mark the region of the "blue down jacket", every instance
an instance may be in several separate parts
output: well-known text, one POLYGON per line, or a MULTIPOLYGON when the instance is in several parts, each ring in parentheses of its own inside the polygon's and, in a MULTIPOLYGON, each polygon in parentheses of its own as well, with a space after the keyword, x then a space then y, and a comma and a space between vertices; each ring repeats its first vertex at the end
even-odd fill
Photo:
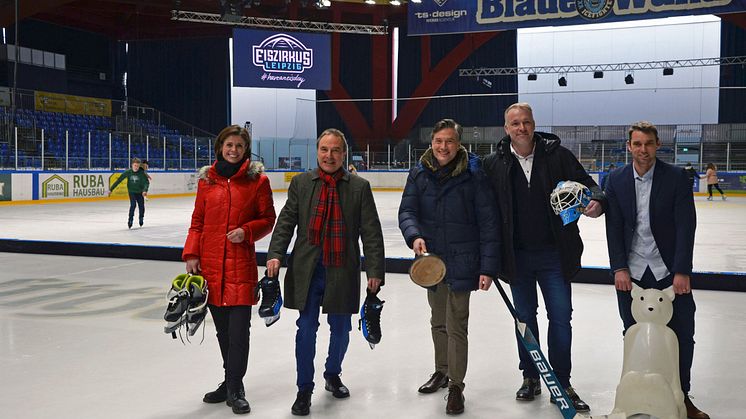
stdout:
POLYGON ((478 289, 480 273, 494 278, 500 270, 500 219, 493 193, 476 155, 468 153, 462 146, 456 156, 456 166, 447 178, 439 180, 435 172, 437 167, 431 148, 424 154, 417 165, 410 171, 403 194, 398 215, 400 229, 408 246, 412 249, 415 238, 423 238, 428 252, 440 256, 445 263, 447 272, 444 280, 452 291, 470 291, 478 289))

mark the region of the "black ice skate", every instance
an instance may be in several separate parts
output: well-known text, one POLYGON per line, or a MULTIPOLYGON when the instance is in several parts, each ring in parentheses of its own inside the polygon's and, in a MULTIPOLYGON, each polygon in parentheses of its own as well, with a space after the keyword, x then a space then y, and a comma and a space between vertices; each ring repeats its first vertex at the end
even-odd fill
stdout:
POLYGON ((259 316, 264 319, 266 327, 268 327, 275 323, 280 317, 280 313, 283 302, 281 294, 280 284, 277 277, 268 277, 265 270, 265 276, 258 282, 257 294, 260 290, 262 296, 259 310, 259 316))
POLYGON ((172 334, 173 338, 176 338, 175 331, 185 323, 186 319, 186 314, 189 304, 189 293, 186 287, 188 279, 190 278, 190 274, 179 274, 172 282, 171 287, 167 294, 168 305, 165 312, 164 317, 167 323, 163 332, 172 334))
POLYGON ((209 292, 207 286, 207 281, 201 276, 191 276, 187 281, 186 287, 189 292, 189 299, 188 308, 186 312, 187 321, 186 322, 186 328, 189 336, 193 336, 203 322, 206 315, 208 298, 209 292))
POLYGON ((384 302, 377 297, 377 292, 372 294, 370 290, 367 290, 367 295, 361 307, 360 311, 359 330, 361 330, 364 337, 372 350, 381 340, 382 336, 380 320, 384 302))

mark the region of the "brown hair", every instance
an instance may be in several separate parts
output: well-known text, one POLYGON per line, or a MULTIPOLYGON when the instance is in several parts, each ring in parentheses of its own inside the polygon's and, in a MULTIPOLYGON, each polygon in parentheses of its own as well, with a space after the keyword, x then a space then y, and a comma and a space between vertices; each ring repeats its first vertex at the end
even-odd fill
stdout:
POLYGON ((245 158, 250 158, 251 154, 251 136, 247 130, 237 125, 231 125, 224 128, 218 135, 215 140, 214 147, 215 155, 217 160, 223 160, 222 153, 222 148, 223 144, 228 137, 234 135, 241 137, 246 144, 246 151, 245 158))
POLYGON ((463 127, 453 119, 444 119, 437 122, 434 126, 431 132, 431 140, 433 139, 436 133, 447 128, 451 128, 455 130, 458 138, 457 139, 460 143, 463 132, 463 127))
POLYGON ((647 121, 639 121, 634 123, 629 127, 628 132, 628 141, 631 140, 632 133, 635 131, 639 131, 648 134, 653 134, 657 142, 659 142, 658 132, 657 127, 653 124, 647 121))
POLYGON ((321 133, 317 139, 316 145, 317 151, 319 145, 320 139, 327 135, 333 135, 341 139, 343 143, 343 150, 346 154, 348 146, 347 143, 346 138, 343 132, 335 128, 328 128, 321 133))

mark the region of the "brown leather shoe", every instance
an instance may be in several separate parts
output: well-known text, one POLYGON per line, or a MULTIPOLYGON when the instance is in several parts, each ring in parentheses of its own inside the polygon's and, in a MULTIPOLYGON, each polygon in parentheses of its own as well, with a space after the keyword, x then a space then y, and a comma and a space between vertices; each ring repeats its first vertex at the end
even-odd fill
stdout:
POLYGON ((693 405, 693 404, 688 395, 685 398, 685 403, 687 414, 688 419, 710 419, 710 416, 693 405))
POLYGON ((424 384, 417 390, 421 393, 427 393, 425 394, 433 393, 442 388, 448 387, 449 380, 446 375, 438 371, 436 371, 425 384, 424 384))
POLYGON ((460 414, 464 412, 464 398, 462 390, 459 386, 453 385, 449 387, 449 393, 447 398, 446 413, 450 415, 455 415, 460 414))

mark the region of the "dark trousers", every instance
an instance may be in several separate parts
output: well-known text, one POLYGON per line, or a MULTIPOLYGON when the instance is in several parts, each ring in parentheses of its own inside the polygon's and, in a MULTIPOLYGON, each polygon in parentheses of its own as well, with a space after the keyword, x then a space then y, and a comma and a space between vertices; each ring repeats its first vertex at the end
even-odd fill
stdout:
POLYGON ((133 220, 136 203, 139 210, 139 220, 143 220, 144 216, 145 209, 144 202, 144 196, 140 193, 129 193, 130 205, 129 209, 128 220, 131 223, 133 220))
MULTIPOLYGON (((311 391, 314 387, 314 361, 316 349, 316 338, 319 325, 318 320, 326 283, 326 270, 320 263, 316 268, 310 286, 305 308, 301 310, 297 322, 296 345, 295 349, 297 373, 297 384, 299 391, 311 391)), ((324 374, 325 378, 341 374, 341 368, 349 343, 349 333, 351 329, 351 314, 339 314, 329 313, 327 319, 331 333, 324 374)))
POLYGON ((216 328, 218 341, 223 361, 223 366, 225 373, 225 381, 229 391, 243 388, 242 380, 247 369, 249 349, 251 306, 234 306, 220 307, 212 305, 208 305, 211 314, 216 328))
POLYGON ((719 186, 718 182, 714 184, 708 184, 708 193, 711 198, 712 194, 712 191, 713 187, 717 189, 722 196, 723 194, 723 192, 719 186))
MULTIPOLYGON (((682 390, 685 394, 689 393, 690 387, 691 369, 694 351, 694 337, 695 326, 694 317, 696 308, 692 293, 675 296, 673 303, 673 316, 667 326, 673 330, 678 338, 679 348, 679 365, 682 390)), ((619 311, 624 325, 624 331, 636 323, 631 312, 632 299, 630 291, 617 291, 619 311)), ((632 280, 642 288, 653 288, 662 290, 672 285, 673 279, 673 274, 657 282, 649 267, 643 275, 642 280, 632 280)))
MULTIPOLYGON (((572 311, 571 284, 563 278, 559 252, 555 250, 526 250, 516 249, 516 278, 511 283, 511 292, 519 320, 527 324, 539 344, 539 333, 537 321, 538 300, 537 295, 537 284, 541 289, 549 321, 548 330, 548 351, 549 361, 561 385, 566 388, 570 385, 572 332, 571 323, 572 311)), ((538 378, 539 374, 529 354, 525 349, 517 336, 520 361, 519 367, 523 372, 524 378, 538 378)))

